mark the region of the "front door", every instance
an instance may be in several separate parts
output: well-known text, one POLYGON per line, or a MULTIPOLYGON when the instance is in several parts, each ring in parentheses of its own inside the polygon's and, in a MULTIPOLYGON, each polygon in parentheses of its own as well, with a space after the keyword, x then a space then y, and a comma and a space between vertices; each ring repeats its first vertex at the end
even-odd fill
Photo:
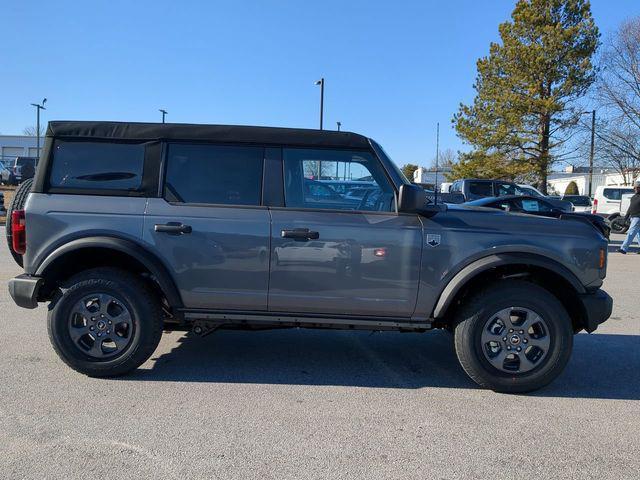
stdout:
POLYGON ((165 173, 164 198, 149 198, 143 236, 148 245, 171 271, 186 307, 193 309, 216 309, 267 310, 269 263, 270 217, 267 207, 261 207, 261 196, 264 148, 258 147, 206 145, 181 143, 168 145, 165 173))
POLYGON ((417 297, 422 239, 422 225, 418 215, 396 214, 394 190, 381 165, 369 152, 284 148, 283 152, 285 193, 285 208, 271 208, 272 232, 269 310, 275 312, 294 312, 320 314, 409 317, 413 314, 417 297), (350 184, 342 194, 332 187, 341 183, 350 184))

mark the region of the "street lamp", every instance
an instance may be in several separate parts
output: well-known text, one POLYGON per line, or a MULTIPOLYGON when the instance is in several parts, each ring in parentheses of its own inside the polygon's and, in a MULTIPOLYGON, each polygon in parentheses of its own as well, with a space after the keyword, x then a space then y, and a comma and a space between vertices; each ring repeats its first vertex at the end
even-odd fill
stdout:
POLYGON ((39 161, 40 153, 40 110, 43 110, 47 108, 43 107, 47 100, 48 99, 44 98, 41 103, 42 104, 33 103, 30 105, 35 107, 37 112, 36 126, 37 148, 37 157, 39 161))
POLYGON ((588 194, 590 198, 592 194, 593 171, 594 157, 595 128, 596 114, 596 109, 589 111, 581 112, 581 115, 590 114, 592 115, 591 128, 590 156, 589 161, 589 181, 588 194))
POLYGON ((324 92, 324 86, 325 82, 324 78, 322 78, 314 83, 316 84, 314 85, 320 85, 321 90, 320 103, 320 130, 324 129, 323 128, 323 114, 324 92))
POLYGON ((165 121, 165 116, 168 112, 167 111, 163 109, 159 109, 159 110, 162 114, 162 122, 164 125, 165 121))
POLYGON ((338 121, 336 122, 337 126, 337 130, 340 131, 341 127, 341 122, 338 121))

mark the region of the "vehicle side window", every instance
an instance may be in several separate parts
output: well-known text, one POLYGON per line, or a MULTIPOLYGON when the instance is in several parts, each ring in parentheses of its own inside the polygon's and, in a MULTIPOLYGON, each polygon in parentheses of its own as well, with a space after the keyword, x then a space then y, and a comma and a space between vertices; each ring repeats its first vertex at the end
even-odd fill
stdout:
POLYGON ((48 184, 54 188, 62 188, 96 190, 125 190, 136 191, 141 187, 145 150, 145 144, 110 143, 104 142, 81 142, 56 140, 54 145, 52 166, 48 184))
POLYGON ((604 188, 603 193, 604 197, 610 200, 621 200, 621 191, 620 189, 610 188, 604 188))
POLYGON ((167 151, 164 196, 168 201, 182 203, 241 205, 261 205, 262 176, 264 149, 260 147, 229 146, 194 144, 170 144, 167 151))
POLYGON ((525 212, 533 213, 542 212, 550 212, 552 209, 548 203, 540 201, 536 199, 522 199, 518 200, 520 208, 525 212))
POLYGON ((476 195, 484 197, 493 196, 493 191, 491 182, 469 182, 469 194, 476 195))
POLYGON ((315 198, 340 199, 341 197, 335 190, 333 186, 324 185, 318 182, 313 183, 308 183, 308 193, 315 198))
POLYGON ((381 165, 370 153, 359 151, 291 148, 284 148, 283 153, 284 166, 285 200, 286 206, 296 208, 331 209, 359 211, 395 211, 395 196, 394 191, 381 165), (336 184, 340 182, 361 182, 368 187, 361 197, 340 193, 324 182, 326 181, 336 184))
POLYGON ((497 196, 518 195, 526 195, 526 193, 519 187, 513 184, 507 183, 496 183, 497 192, 497 196))

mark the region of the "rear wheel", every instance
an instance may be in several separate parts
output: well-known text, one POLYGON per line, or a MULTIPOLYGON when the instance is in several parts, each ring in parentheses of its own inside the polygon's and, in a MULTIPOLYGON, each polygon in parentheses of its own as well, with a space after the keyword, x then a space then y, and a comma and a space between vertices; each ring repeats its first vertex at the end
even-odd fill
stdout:
POLYGON ((149 358, 159 343, 162 332, 162 312, 156 295, 137 277, 125 271, 108 268, 101 268, 87 271, 70 279, 51 303, 48 316, 49 337, 56 352, 65 363, 75 370, 90 376, 102 377, 122 375, 136 368, 149 358))
POLYGON ((563 370, 571 354, 573 338, 572 322, 562 304, 548 291, 534 284, 522 281, 503 281, 498 282, 469 298, 458 311, 455 330, 455 347, 458 358, 465 372, 479 385, 496 391, 509 393, 526 392, 538 389, 553 381, 563 370))
POLYGON ((625 221, 625 217, 621 216, 616 216, 615 218, 610 221, 611 226, 611 230, 616 233, 620 233, 623 234, 627 232, 629 228, 629 224, 625 221))
POLYGON ((14 259, 19 266, 23 267, 23 256, 13 251, 12 246, 12 223, 11 219, 13 211, 24 209, 25 204, 32 187, 33 179, 28 179, 18 186, 15 192, 6 217, 6 237, 9 250, 14 259))

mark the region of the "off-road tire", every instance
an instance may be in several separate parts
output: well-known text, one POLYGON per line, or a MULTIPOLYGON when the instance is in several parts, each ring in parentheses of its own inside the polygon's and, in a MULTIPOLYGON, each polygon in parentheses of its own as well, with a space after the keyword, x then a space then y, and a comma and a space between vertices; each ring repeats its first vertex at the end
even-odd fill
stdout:
POLYGON ((140 278, 126 271, 113 268, 96 268, 76 275, 62 285, 60 290, 49 305, 48 320, 48 331, 51 344, 58 355, 68 366, 79 372, 92 377, 111 377, 125 374, 137 368, 149 358, 155 350, 161 338, 163 326, 163 315, 159 299, 149 286, 140 278), (117 356, 99 360, 86 354, 72 342, 68 327, 72 307, 85 296, 99 293, 104 293, 116 298, 126 306, 132 317, 133 333, 129 344, 117 356))
POLYGON ((16 210, 22 210, 25 204, 32 187, 33 179, 28 179, 19 185, 16 190, 8 210, 7 209, 6 224, 6 237, 9 250, 16 263, 21 267, 23 267, 23 256, 14 252, 12 248, 12 235, 11 222, 12 212, 16 210))
POLYGON ((458 309, 455 315, 454 343, 457 356, 461 365, 470 378, 482 387, 505 393, 521 393, 533 391, 543 387, 550 383, 562 372, 570 357, 573 344, 573 330, 569 315, 559 300, 547 290, 535 284, 520 280, 503 280, 491 284, 480 291, 468 297, 458 309), (495 368, 485 357, 480 337, 489 317, 502 310, 510 307, 518 307, 531 309, 543 318, 549 328, 550 342, 548 353, 533 370, 521 373, 508 373, 495 368))

